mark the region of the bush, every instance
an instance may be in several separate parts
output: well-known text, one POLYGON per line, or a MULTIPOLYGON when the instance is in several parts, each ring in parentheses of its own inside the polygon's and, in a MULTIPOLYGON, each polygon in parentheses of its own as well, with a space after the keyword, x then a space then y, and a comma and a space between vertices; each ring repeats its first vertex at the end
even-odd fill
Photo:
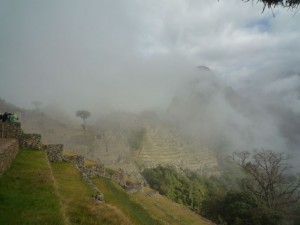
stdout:
POLYGON ((203 206, 202 211, 204 216, 218 223, 220 223, 225 220, 227 224, 234 225, 276 225, 281 224, 282 219, 279 213, 268 208, 261 202, 256 199, 255 196, 248 192, 229 192, 223 197, 209 197, 203 202, 203 206))

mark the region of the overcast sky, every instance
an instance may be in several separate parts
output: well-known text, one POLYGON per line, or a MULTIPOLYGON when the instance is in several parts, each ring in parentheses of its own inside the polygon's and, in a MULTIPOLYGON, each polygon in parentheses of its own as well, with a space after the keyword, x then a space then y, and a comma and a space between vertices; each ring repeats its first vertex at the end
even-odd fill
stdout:
POLYGON ((33 0, 20 1, 0 0, 0 97, 18 106, 30 108, 32 101, 41 101, 44 105, 56 103, 64 105, 71 111, 81 108, 93 111, 98 107, 111 107, 118 110, 122 109, 136 111, 147 108, 166 107, 181 79, 186 76, 199 65, 206 65, 219 77, 236 89, 251 93, 254 87, 269 92, 279 92, 293 90, 287 101, 299 113, 299 76, 292 76, 300 71, 300 25, 300 14, 279 8, 273 10, 274 18, 270 9, 262 13, 262 4, 232 0, 209 1, 199 0, 96 0, 85 1, 73 0, 53 0, 49 1, 33 0), (286 71, 290 74, 283 84, 277 77, 285 78, 286 71))
MULTIPOLYGON (((125 0, 48 0, 0 0, 0 97, 5 100, 20 107, 33 108, 32 101, 41 101, 44 107, 55 104, 67 109, 71 116, 79 109, 89 110, 94 117, 98 110, 121 110, 137 112, 146 109, 168 108, 173 98, 188 80, 196 78, 196 93, 204 96, 208 94, 208 101, 203 112, 202 102, 195 114, 203 113, 196 120, 186 124, 196 125, 195 133, 202 134, 214 143, 225 137, 227 142, 232 142, 231 149, 262 147, 270 148, 281 151, 285 149, 292 151, 295 161, 299 167, 300 125, 300 13, 280 8, 271 10, 267 9, 262 14, 263 4, 239 0, 125 0), (201 71, 198 66, 210 67, 212 73, 201 77, 201 71)), ((194 108, 198 103, 192 101, 189 107, 194 108)), ((186 113, 185 102, 182 109, 176 109, 186 113)))

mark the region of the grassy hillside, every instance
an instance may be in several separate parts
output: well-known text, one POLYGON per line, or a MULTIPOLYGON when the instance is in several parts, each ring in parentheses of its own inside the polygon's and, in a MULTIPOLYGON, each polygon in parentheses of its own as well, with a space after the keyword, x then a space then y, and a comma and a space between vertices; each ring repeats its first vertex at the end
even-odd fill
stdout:
POLYGON ((127 225, 132 224, 136 225, 175 224, 187 225, 194 224, 209 224, 204 220, 181 205, 176 204, 165 198, 149 196, 148 194, 138 193, 130 195, 109 179, 105 178, 99 178, 92 180, 104 194, 105 198, 105 202, 99 202, 90 197, 94 194, 90 187, 85 183, 80 173, 72 163, 60 162, 62 163, 49 163, 46 157, 46 153, 43 151, 24 150, 19 152, 12 166, 0 179, 0 224, 15 225, 103 225, 127 225))
POLYGON ((197 214, 179 204, 175 203, 171 201, 167 198, 163 196, 156 194, 153 190, 149 188, 144 190, 144 193, 138 192, 131 196, 131 200, 137 202, 151 214, 156 216, 163 224, 182 225, 212 225, 213 223, 209 221, 197 214))
POLYGON ((210 225, 214 223, 205 219, 188 209, 182 205, 175 203, 165 197, 152 193, 156 193, 151 189, 145 189, 144 193, 140 192, 132 194, 128 194, 116 184, 110 180, 105 178, 97 178, 93 180, 93 181, 104 194, 106 201, 122 210, 135 224, 150 225, 161 224, 184 225, 210 225))
POLYGON ((0 224, 15 225, 76 225, 80 224, 85 225, 101 225, 105 224, 114 225, 127 225, 131 224, 129 220, 121 211, 116 208, 104 203, 99 203, 91 199, 92 191, 83 180, 80 174, 73 164, 69 163, 56 163, 49 165, 44 151, 33 151, 28 150, 19 152, 12 166, 0 179, 0 224))
POLYGON ((105 178, 99 178, 92 180, 104 194, 105 198, 106 201, 111 204, 123 211, 132 221, 134 224, 139 225, 159 225, 160 223, 149 215, 149 213, 138 204, 130 199, 129 195, 112 181, 112 180, 105 178))
POLYGON ((0 182, 0 224, 15 225, 41 225, 39 224, 48 225, 61 225, 65 224, 63 215, 61 211, 59 197, 55 194, 54 181, 44 152, 40 151, 21 151, 17 156, 11 168, 1 177, 0 182))
POLYGON ((68 219, 70 224, 83 225, 127 225, 131 224, 128 218, 119 210, 105 203, 101 203, 97 202, 91 198, 92 191, 83 180, 79 172, 72 163, 53 163, 51 165, 53 169, 53 174, 57 182, 58 191, 61 196, 65 213, 68 219))

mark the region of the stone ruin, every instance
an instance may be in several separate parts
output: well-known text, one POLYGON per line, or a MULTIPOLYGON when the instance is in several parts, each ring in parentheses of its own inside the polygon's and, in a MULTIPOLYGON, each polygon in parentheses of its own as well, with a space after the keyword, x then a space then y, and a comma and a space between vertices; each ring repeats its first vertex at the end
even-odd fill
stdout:
POLYGON ((84 169, 84 157, 81 155, 75 155, 67 156, 63 156, 63 154, 61 151, 62 156, 64 159, 65 160, 63 161, 72 162, 81 170, 83 167, 84 169))
POLYGON ((48 159, 50 162, 62 162, 63 160, 63 145, 61 144, 50 144, 45 146, 44 147, 44 151, 45 149, 47 153, 48 159))
POLYGON ((93 178, 101 176, 105 176, 105 168, 103 164, 97 164, 95 165, 94 165, 86 167, 83 168, 83 172, 86 174, 87 174, 88 177, 93 178))
POLYGON ((92 198, 98 201, 104 201, 104 195, 100 191, 93 183, 90 178, 93 178, 99 176, 103 176, 104 174, 105 168, 104 170, 104 165, 98 164, 100 165, 94 165, 90 167, 86 167, 84 161, 84 157, 80 155, 76 155, 66 156, 63 155, 63 145, 59 144, 50 144, 52 145, 48 145, 44 146, 45 151, 46 150, 48 158, 50 162, 60 162, 64 161, 67 162, 71 162, 75 164, 77 169, 79 170, 84 180, 90 187, 92 189, 95 191, 95 195, 92 195, 92 198))
POLYGON ((0 121, 0 175, 4 173, 10 166, 17 154, 20 149, 28 149, 41 150, 41 135, 37 134, 28 134, 24 133, 19 122, 4 122, 0 121))
POLYGON ((0 139, 0 176, 9 168, 12 163, 13 160, 16 156, 19 150, 19 144, 17 140, 13 139, 0 139))
POLYGON ((12 138, 17 139, 19 143, 19 147, 22 149, 29 149, 40 150, 42 145, 41 142, 41 135, 39 134, 30 134, 24 133, 21 127, 21 123, 17 122, 4 122, 0 121, 0 138, 12 138))
MULTIPOLYGON (((0 175, 8 169, 20 149, 46 150, 47 155, 49 162, 61 162, 65 161, 69 162, 73 162, 81 173, 83 178, 88 185, 94 190, 96 194, 91 197, 99 201, 104 201, 104 196, 92 182, 89 178, 93 178, 101 176, 106 176, 105 172, 105 168, 103 164, 97 164, 89 166, 85 166, 85 161, 83 156, 79 155, 63 156, 64 146, 61 144, 54 144, 42 145, 41 140, 41 134, 28 134, 24 133, 19 122, 0 122, 0 175)), ((124 170, 118 169, 110 178, 113 180, 126 190, 128 191, 132 189, 126 185, 126 174, 124 170)))

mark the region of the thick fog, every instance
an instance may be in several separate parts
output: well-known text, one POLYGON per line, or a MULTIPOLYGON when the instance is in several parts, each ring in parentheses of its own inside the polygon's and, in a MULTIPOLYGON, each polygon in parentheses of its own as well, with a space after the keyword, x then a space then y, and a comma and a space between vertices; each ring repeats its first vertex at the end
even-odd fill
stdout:
POLYGON ((259 4, 237 0, 208 1, 192 0, 110 0, 88 1, 71 0, 59 1, 20 1, 0 0, 0 97, 9 102, 24 108, 33 108, 32 101, 41 101, 44 107, 57 104, 73 117, 78 109, 88 109, 93 115, 114 110, 137 112, 148 109, 167 111, 170 118, 182 123, 181 127, 188 132, 196 133, 215 148, 224 149, 265 147, 291 152, 295 155, 299 152, 300 134, 300 39, 299 12, 278 8, 261 13, 263 6, 259 4))
POLYGON ((202 67, 195 69, 194 74, 182 82, 182 88, 178 91, 168 109, 167 108, 166 119, 174 124, 188 136, 196 138, 205 143, 212 149, 224 151, 228 153, 234 151, 254 149, 270 149, 281 152, 284 151, 293 156, 298 156, 300 141, 300 121, 299 104, 300 74, 294 73, 287 74, 283 76, 278 75, 274 77, 272 76, 265 81, 250 88, 251 80, 246 81, 247 85, 241 90, 235 89, 224 80, 215 75, 208 68, 202 67))

